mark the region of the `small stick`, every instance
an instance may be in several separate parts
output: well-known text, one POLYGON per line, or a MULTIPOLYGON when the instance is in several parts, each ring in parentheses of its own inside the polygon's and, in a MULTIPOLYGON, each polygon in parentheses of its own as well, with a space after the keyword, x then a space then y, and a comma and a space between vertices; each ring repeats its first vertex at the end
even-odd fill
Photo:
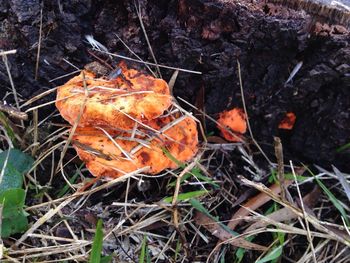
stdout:
POLYGON ((279 137, 274 137, 274 144, 275 154, 277 161, 277 175, 278 181, 280 185, 281 189, 281 196, 282 200, 286 200, 286 194, 284 172, 284 171, 283 150, 281 141, 279 137))
POLYGON ((28 117, 27 113, 20 111, 17 109, 1 101, 0 102, 0 111, 4 112, 8 114, 12 117, 22 120, 27 120, 28 118, 28 117))

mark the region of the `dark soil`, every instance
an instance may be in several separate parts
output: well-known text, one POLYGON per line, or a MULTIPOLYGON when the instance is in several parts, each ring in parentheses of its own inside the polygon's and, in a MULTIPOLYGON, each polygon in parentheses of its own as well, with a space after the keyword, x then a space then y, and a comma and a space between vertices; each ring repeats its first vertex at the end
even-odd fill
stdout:
MULTIPOLYGON (((350 142, 350 37, 348 31, 339 27, 309 27, 308 19, 300 14, 278 7, 258 5, 243 1, 237 4, 232 1, 178 0, 140 0, 144 24, 158 63, 204 72, 202 76, 181 72, 175 86, 175 95, 194 103, 200 91, 204 87, 205 110, 214 117, 224 109, 242 105, 237 72, 237 59, 241 64, 242 76, 247 107, 254 135, 269 155, 273 156, 272 137, 281 135, 287 159, 308 163, 316 163, 324 166, 335 164, 341 169, 350 171, 350 152, 336 153, 339 147, 350 142), (293 131, 281 133, 277 128, 285 113, 291 111, 296 114, 297 120, 293 131), (303 65, 290 84, 283 85, 298 61, 303 61, 303 65)), ((0 0, 0 50, 17 49, 17 54, 9 56, 12 76, 18 92, 26 99, 65 82, 67 78, 52 82, 50 80, 75 70, 63 60, 64 58, 80 68, 95 59, 88 52, 84 35, 91 34, 112 52, 131 56, 117 38, 115 33, 128 44, 132 50, 145 60, 153 61, 135 11, 134 1, 106 1, 78 0, 72 1, 0 0), (34 80, 41 7, 43 11, 43 39, 41 45, 39 80, 34 80)), ((0 98, 4 97, 10 86, 4 65, 0 64, 0 98)), ((163 76, 167 81, 173 72, 162 69, 163 76)), ((51 113, 54 107, 47 107, 40 114, 51 113)), ((214 125, 208 125, 208 132, 216 130, 214 125)), ((6 100, 11 103, 11 95, 6 100)))

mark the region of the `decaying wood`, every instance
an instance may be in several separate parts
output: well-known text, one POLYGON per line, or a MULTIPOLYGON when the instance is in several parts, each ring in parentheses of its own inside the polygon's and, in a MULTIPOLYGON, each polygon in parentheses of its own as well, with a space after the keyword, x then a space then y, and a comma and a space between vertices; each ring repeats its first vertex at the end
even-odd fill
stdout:
POLYGON ((1 101, 0 102, 0 111, 1 111, 5 112, 10 115, 10 116, 20 120, 27 120, 28 118, 28 117, 27 113, 19 111, 19 110, 1 101))
POLYGON ((324 19, 326 22, 334 24, 340 24, 349 27, 350 25, 350 2, 347 0, 332 1, 330 0, 270 0, 269 2, 280 4, 297 10, 303 10, 307 12, 313 16, 324 19))

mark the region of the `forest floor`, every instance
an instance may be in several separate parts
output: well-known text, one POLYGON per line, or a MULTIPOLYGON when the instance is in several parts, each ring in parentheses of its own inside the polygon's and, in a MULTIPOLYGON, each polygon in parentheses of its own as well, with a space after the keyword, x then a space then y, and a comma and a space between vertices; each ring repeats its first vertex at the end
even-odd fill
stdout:
MULTIPOLYGON (((102 245, 103 262, 271 262, 349 262, 350 166, 350 35, 346 27, 317 22, 305 14, 276 5, 246 1, 165 0, 121 1, 101 1, 79 0, 73 1, 5 0, 0 2, 0 46, 2 61, 0 68, 1 178, 24 173, 24 180, 16 188, 23 188, 25 193, 16 204, 22 221, 26 217, 27 223, 11 222, 5 202, 2 223, 2 257, 9 262, 88 262, 100 262, 99 241, 102 245), (115 179, 103 178, 95 181, 68 142, 68 123, 63 120, 55 107, 56 88, 75 76, 91 62, 99 63, 106 76, 122 61, 130 67, 151 75, 144 62, 148 61, 151 70, 171 84, 174 97, 185 113, 193 116, 201 127, 199 153, 189 162, 177 169, 169 169, 153 177, 136 171, 115 179), (215 121, 223 110, 241 107, 250 122, 242 142, 229 142, 222 137, 215 121), (291 111, 297 117, 292 129, 280 129, 280 123, 291 111), (11 224, 13 234, 9 237, 4 229, 5 224, 11 224), (26 169, 18 168, 25 160, 32 165, 26 169), (103 235, 96 225, 99 218, 103 223, 103 235), (94 46, 86 40, 88 34, 97 41, 94 46), (11 147, 21 151, 9 154, 11 147), (15 231, 23 223, 23 230, 15 231)), ((0 200, 4 201, 2 190, 4 186, 0 182, 0 200)))

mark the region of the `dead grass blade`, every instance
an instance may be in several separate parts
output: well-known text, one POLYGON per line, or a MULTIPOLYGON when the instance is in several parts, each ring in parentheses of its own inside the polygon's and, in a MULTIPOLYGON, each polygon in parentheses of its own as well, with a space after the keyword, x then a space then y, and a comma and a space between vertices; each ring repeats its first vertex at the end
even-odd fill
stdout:
POLYGON ((247 241, 242 237, 236 237, 231 233, 222 228, 219 224, 219 223, 214 220, 203 213, 198 211, 196 214, 194 219, 197 224, 204 227, 206 229, 213 235, 218 238, 222 241, 227 241, 232 245, 236 247, 240 247, 251 250, 256 250, 263 251, 267 250, 267 247, 263 246, 247 241))
POLYGON ((3 56, 12 54, 16 54, 17 52, 17 50, 11 50, 7 51, 0 51, 0 56, 3 56))
MULTIPOLYGON (((146 64, 152 66, 157 66, 157 64, 145 61, 141 61, 137 59, 135 59, 125 56, 112 53, 95 49, 92 49, 98 52, 102 53, 116 57, 127 60, 139 63, 146 64)), ((173 70, 177 70, 181 72, 183 72, 195 74, 201 75, 202 73, 202 72, 186 69, 175 67, 159 64, 158 63, 158 67, 173 70)))
POLYGON ((63 149, 60 156, 60 159, 57 166, 56 173, 58 172, 60 168, 63 161, 63 159, 73 138, 75 131, 77 128, 79 124, 80 120, 85 108, 85 106, 88 100, 89 96, 84 72, 83 73, 83 82, 85 93, 84 99, 81 105, 80 106, 80 110, 79 114, 76 119, 74 125, 73 125, 69 134, 69 136, 63 149))
POLYGON ((139 4, 137 8, 137 6, 135 1, 134 0, 134 4, 136 11, 137 15, 139 19, 142 30, 144 34, 145 38, 146 41, 150 52, 153 60, 155 63, 157 72, 159 77, 162 78, 162 77, 157 60, 153 51, 153 49, 151 45, 145 28, 142 18, 141 11, 142 13, 140 2, 138 2, 139 4))
POLYGON ((264 152, 258 143, 255 139, 250 125, 249 117, 246 106, 244 92, 243 88, 243 84, 241 74, 241 70, 240 63, 237 59, 238 72, 239 82, 241 95, 243 106, 243 107, 247 122, 247 125, 251 139, 255 145, 259 150, 264 157, 270 165, 271 166, 273 167, 273 164, 268 157, 264 152))
POLYGON ((350 201, 350 187, 349 183, 346 179, 344 175, 334 166, 332 166, 334 172, 342 186, 344 190, 349 201, 350 201))
POLYGON ((38 78, 39 65, 40 59, 41 44, 42 40, 42 33, 43 17, 43 10, 41 7, 40 14, 40 19, 39 34, 38 45, 36 61, 35 72, 35 80, 39 79, 38 78))
MULTIPOLYGON (((242 222, 243 219, 250 214, 250 210, 255 210, 257 209, 271 200, 270 196, 264 193, 259 193, 259 194, 255 196, 249 200, 244 204, 242 206, 232 217, 230 221, 227 226, 231 229, 234 230, 239 223, 242 222)), ((276 195, 280 194, 281 190, 281 189, 280 185, 276 183, 269 188, 268 187, 269 191, 275 195, 276 195)), ((286 188, 294 182, 290 180, 286 180, 285 183, 286 188)))
POLYGON ((298 194, 300 200, 301 208, 305 222, 306 226, 307 233, 307 237, 312 253, 314 263, 318 263, 317 262, 315 251, 313 244, 313 242, 310 231, 309 221, 307 220, 305 208, 303 200, 301 194, 300 189, 298 184, 297 179, 292 161, 290 161, 290 165, 292 170, 292 173, 294 177, 294 181, 295 181, 298 194))
POLYGON ((330 239, 340 242, 350 247, 350 238, 346 232, 340 230, 342 227, 340 225, 338 230, 333 227, 328 226, 322 222, 321 222, 316 218, 308 213, 304 214, 302 210, 286 201, 283 200, 272 191, 264 185, 260 183, 256 183, 249 180, 241 176, 240 177, 241 181, 246 184, 268 195, 271 199, 289 209, 294 212, 297 216, 309 221, 315 228, 322 232, 326 233, 330 239))
MULTIPOLYGON (((285 208, 287 207, 280 209, 266 216, 266 218, 270 219, 272 221, 278 222, 282 222, 292 220, 297 218, 297 215, 287 208, 285 208)), ((319 188, 315 187, 312 191, 303 198, 304 205, 311 208, 312 207, 316 204, 321 193, 319 188)), ((253 224, 246 229, 244 233, 253 231, 255 229, 266 227, 269 223, 264 220, 259 220, 259 221, 253 224)))

